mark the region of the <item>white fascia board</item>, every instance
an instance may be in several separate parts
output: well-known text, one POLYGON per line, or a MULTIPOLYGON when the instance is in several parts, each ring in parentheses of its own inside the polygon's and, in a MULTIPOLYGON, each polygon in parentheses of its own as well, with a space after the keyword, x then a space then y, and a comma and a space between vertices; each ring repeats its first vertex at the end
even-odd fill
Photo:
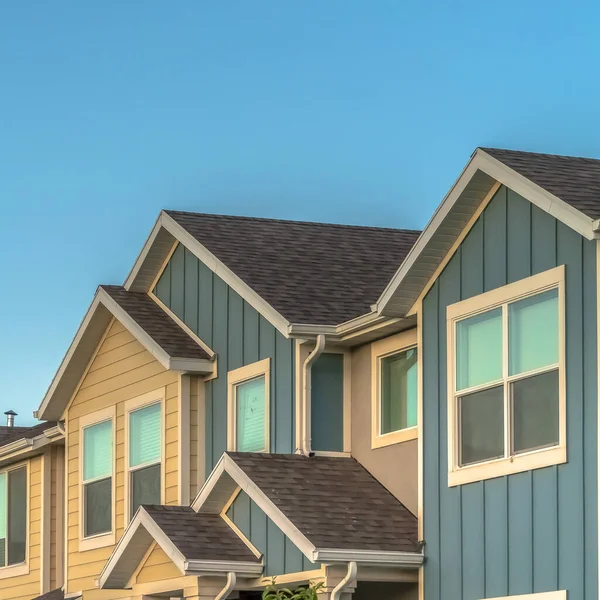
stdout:
POLYGON ((419 568, 423 562, 424 558, 422 553, 383 551, 335 549, 319 549, 314 552, 312 559, 315 562, 331 563, 356 562, 361 564, 365 564, 387 566, 395 566, 413 569, 419 568))
POLYGON ((206 359, 200 359, 178 358, 174 357, 169 359, 168 364, 168 369, 185 372, 200 373, 206 374, 214 372, 214 362, 206 359))
POLYGON ((76 334, 67 351, 38 409, 34 414, 38 419, 45 420, 45 412, 64 374, 84 335, 86 330, 90 323, 97 309, 100 302, 97 294, 96 294, 78 329, 76 334))
POLYGON ((33 438, 29 438, 25 437, 14 441, 4 446, 0 447, 0 460, 5 463, 11 459, 21 458, 25 455, 29 455, 46 446, 51 444, 59 439, 64 438, 63 432, 57 427, 53 427, 46 430, 40 435, 33 438))
POLYGON ((124 284, 124 288, 129 291, 149 252, 162 226, 161 221, 162 211, 158 217, 153 228, 135 262, 124 284))
POLYGON ((4 459, 9 457, 13 453, 32 448, 33 444, 33 440, 26 438, 21 438, 3 446, 0 449, 0 458, 4 459))
POLYGON ((478 148, 436 211, 411 250, 372 308, 381 314, 437 230, 450 212, 477 170, 480 170, 504 185, 575 230, 587 239, 595 239, 593 220, 568 204, 510 168, 478 148))
POLYGON ((255 503, 308 559, 311 560, 316 548, 295 526, 245 473, 230 456, 224 453, 191 506, 196 512, 200 512, 202 506, 209 497, 223 473, 227 473, 235 482, 255 503))
POLYGON ((184 563, 185 574, 190 575, 225 574, 231 572, 235 572, 238 576, 255 577, 262 574, 264 568, 262 562, 229 561, 201 560, 189 560, 184 563))
POLYGON ((289 337, 288 329, 290 324, 281 314, 260 296, 203 245, 165 212, 163 211, 160 216, 160 224, 199 259, 205 265, 235 291, 282 333, 285 337, 289 337))

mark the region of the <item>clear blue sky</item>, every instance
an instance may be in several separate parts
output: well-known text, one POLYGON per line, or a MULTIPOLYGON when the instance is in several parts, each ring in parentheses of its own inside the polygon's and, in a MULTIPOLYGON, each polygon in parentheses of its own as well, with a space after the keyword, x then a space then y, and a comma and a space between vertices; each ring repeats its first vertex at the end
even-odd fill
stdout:
POLYGON ((212 0, 105 0, 101 2, 26 0, 0 4, 0 201, 2 205, 0 323, 0 408, 19 411, 18 424, 29 423, 90 302, 97 284, 123 281, 161 208, 417 228, 423 226, 478 144, 600 157, 599 3, 536 1, 404 2, 400 0, 212 0))

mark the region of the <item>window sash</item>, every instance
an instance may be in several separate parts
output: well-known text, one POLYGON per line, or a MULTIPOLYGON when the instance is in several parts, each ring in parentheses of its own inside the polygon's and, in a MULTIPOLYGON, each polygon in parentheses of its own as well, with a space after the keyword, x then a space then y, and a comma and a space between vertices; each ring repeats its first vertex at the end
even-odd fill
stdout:
POLYGON ((513 449, 513 423, 511 391, 512 386, 515 382, 555 370, 559 371, 559 396, 561 385, 561 345, 565 343, 561 335, 561 316, 560 286, 555 284, 545 288, 536 290, 523 296, 512 298, 495 305, 491 305, 476 312, 456 318, 452 324, 452 353, 453 361, 452 378, 454 426, 455 436, 453 444, 455 468, 466 468, 500 460, 504 460, 556 447, 562 444, 562 435, 559 435, 559 441, 552 445, 516 453, 513 449), (511 375, 509 371, 510 367, 509 314, 509 307, 523 300, 547 293, 554 290, 558 293, 557 313, 558 343, 557 353, 559 358, 558 362, 511 375), (458 338, 457 331, 459 323, 474 316, 497 310, 500 307, 502 312, 502 377, 498 379, 463 389, 458 389, 458 338), (503 385, 504 415, 503 427, 504 431, 504 455, 499 458, 461 465, 461 454, 460 450, 462 438, 460 408, 460 398, 469 394, 500 386, 503 385))
POLYGON ((88 483, 107 478, 113 474, 113 419, 109 419, 89 425, 83 428, 83 462, 82 483, 88 483))
POLYGON ((26 559, 27 533, 28 529, 28 503, 27 466, 21 466, 0 473, 0 568, 16 564, 24 563, 26 559))
POLYGON ((131 471, 161 462, 162 458, 162 402, 158 402, 137 408, 129 412, 128 417, 129 421, 128 440, 129 447, 128 466, 131 471))
POLYGON ((82 487, 84 512, 83 519, 83 537, 86 539, 105 535, 111 533, 113 528, 113 504, 114 500, 113 495, 114 492, 112 483, 112 476, 107 477, 102 477, 84 483, 82 487), (110 509, 109 523, 105 529, 88 533, 92 527, 90 522, 88 521, 89 511, 87 510, 88 502, 88 488, 105 481, 109 482, 110 493, 109 511, 110 509))
POLYGON ((238 382, 234 385, 235 413, 235 430, 236 450, 250 452, 263 452, 267 451, 267 405, 267 387, 265 374, 250 379, 238 382), (260 387, 262 383, 262 400, 259 405, 256 419, 260 419, 259 423, 254 423, 253 418, 247 414, 251 407, 252 400, 250 397, 242 398, 240 393, 250 389, 252 394, 254 387, 260 387), (250 444, 252 442, 256 443, 260 434, 260 444, 253 448, 250 444), (244 428, 250 424, 250 432, 244 428))

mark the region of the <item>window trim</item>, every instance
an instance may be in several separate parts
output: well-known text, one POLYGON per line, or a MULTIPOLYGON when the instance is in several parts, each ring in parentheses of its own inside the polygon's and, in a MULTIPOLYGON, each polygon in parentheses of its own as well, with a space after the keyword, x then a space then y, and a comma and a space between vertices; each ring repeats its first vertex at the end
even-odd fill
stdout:
POLYGON ((78 477, 79 499, 79 552, 115 545, 116 539, 116 421, 116 406, 111 406, 106 408, 90 413, 79 418, 79 472, 78 477), (84 468, 84 430, 88 427, 111 420, 112 432, 112 461, 111 484, 111 531, 91 536, 85 536, 85 508, 83 472, 84 468))
POLYGON ((30 479, 31 475, 31 470, 30 459, 13 464, 0 468, 0 473, 7 473, 22 468, 26 468, 26 494, 27 508, 26 512, 27 516, 26 529, 25 561, 13 564, 13 565, 0 566, 0 580, 18 576, 26 575, 30 573, 29 561, 30 543, 30 537, 31 497, 30 493, 31 485, 30 479))
POLYGON ((158 464, 161 464, 161 479, 160 490, 161 494, 160 503, 165 504, 165 486, 166 476, 165 469, 166 455, 165 408, 166 388, 162 387, 124 402, 124 408, 125 432, 124 439, 124 510, 125 528, 130 522, 134 515, 130 514, 131 495, 130 476, 131 472, 146 467, 158 464), (161 429, 161 456, 160 461, 130 468, 129 463, 130 433, 130 414, 135 411, 155 404, 160 404, 161 408, 160 431, 161 429))
POLYGON ((496 597, 488 600, 567 600, 567 594, 566 590, 559 590, 557 591, 544 592, 510 596, 496 597))
POLYGON ((270 429, 270 383, 271 369, 270 365, 271 359, 267 358, 251 364, 229 371, 227 375, 228 392, 227 395, 227 409, 228 413, 227 424, 227 451, 236 451, 237 431, 237 418, 236 386, 249 380, 257 378, 261 376, 265 376, 265 435, 266 449, 262 451, 267 453, 271 451, 270 429))
MULTIPOLYGON (((371 397, 371 448, 376 449, 400 443, 418 438, 418 423, 414 426, 383 434, 380 429, 381 417, 381 367, 382 359, 395 354, 415 348, 417 349, 417 360, 418 378, 421 368, 421 355, 418 341, 417 328, 413 328, 377 341, 371 344, 371 382, 372 386, 371 397)), ((417 385, 417 422, 421 400, 419 395, 420 389, 417 385)))
MULTIPOLYGON (((562 265, 549 270, 448 306, 447 311, 447 419, 448 449, 448 486, 450 487, 563 463, 567 461, 566 442, 566 379, 565 346, 565 267, 562 265), (506 304, 530 297, 552 289, 557 289, 559 314, 558 321, 559 345, 558 369, 559 377, 559 442, 557 446, 535 449, 530 451, 465 466, 458 466, 459 455, 458 414, 455 396, 456 358, 455 346, 457 322, 506 304)), ((503 315, 503 327, 504 361, 507 361, 507 351, 508 325, 507 320, 503 315)), ((510 400, 504 398, 505 424, 510 422, 508 415, 510 408, 510 400)), ((507 447, 507 428, 505 428, 505 450, 507 447)), ((502 383, 507 379, 507 374, 503 373, 502 383)))

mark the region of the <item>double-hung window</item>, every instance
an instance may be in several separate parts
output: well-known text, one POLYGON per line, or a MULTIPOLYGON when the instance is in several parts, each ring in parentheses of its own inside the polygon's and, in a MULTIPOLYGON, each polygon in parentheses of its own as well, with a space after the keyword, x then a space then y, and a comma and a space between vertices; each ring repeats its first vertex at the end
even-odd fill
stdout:
POLYGON ((109 418, 83 427, 82 433, 83 449, 82 493, 83 497, 83 539, 111 533, 113 529, 113 513, 112 509, 113 495, 113 418, 109 418))
POLYGON ((449 429, 449 481, 451 485, 540 467, 566 461, 565 443, 564 346, 563 318, 564 304, 564 267, 559 267, 448 307, 449 429))
POLYGON ((129 514, 132 519, 137 510, 142 504, 151 505, 161 504, 162 450, 162 402, 158 401, 151 404, 137 408, 128 412, 128 455, 129 514))
POLYGON ((228 372, 228 449, 243 452, 269 452, 269 398, 270 376, 270 359, 266 359, 259 362, 228 372))
POLYGON ((417 436, 418 396, 418 354, 416 330, 411 330, 373 343, 371 348, 372 362, 372 449, 412 439, 417 436))
POLYGON ((25 563, 26 557, 27 513, 28 509, 27 494, 27 467, 21 466, 10 470, 0 472, 0 568, 25 563))

